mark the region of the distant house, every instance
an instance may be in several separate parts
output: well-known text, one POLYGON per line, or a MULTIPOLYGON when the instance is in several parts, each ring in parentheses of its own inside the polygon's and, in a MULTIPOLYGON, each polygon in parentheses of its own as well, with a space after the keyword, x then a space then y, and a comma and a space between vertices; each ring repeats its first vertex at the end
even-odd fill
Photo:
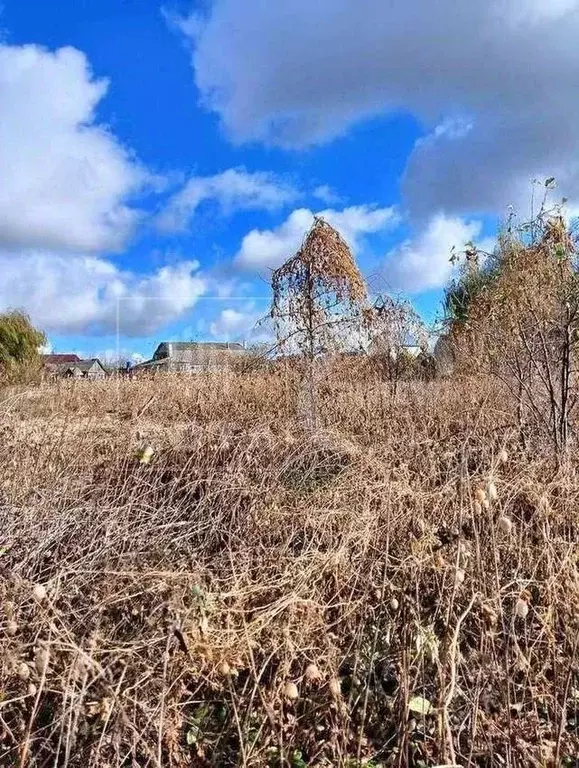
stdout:
POLYGON ((139 373, 160 371, 167 372, 182 372, 193 373, 226 369, 238 358, 247 351, 243 344, 235 342, 162 342, 155 351, 151 360, 136 365, 131 369, 131 373, 139 373))
POLYGON ((106 370, 97 358, 83 360, 74 354, 53 354, 41 356, 42 361, 45 372, 50 376, 54 378, 73 378, 77 379, 84 378, 95 380, 106 378, 106 370))
POLYGON ((98 358, 94 358, 92 359, 82 360, 78 363, 73 363, 71 375, 75 378, 87 378, 93 380, 98 380, 106 378, 107 374, 106 370, 98 358))

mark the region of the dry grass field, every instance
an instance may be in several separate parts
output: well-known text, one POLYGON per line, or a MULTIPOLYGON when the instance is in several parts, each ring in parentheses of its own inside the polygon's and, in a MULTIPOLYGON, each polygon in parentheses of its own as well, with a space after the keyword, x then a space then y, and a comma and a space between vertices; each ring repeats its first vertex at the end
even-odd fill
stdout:
POLYGON ((572 464, 558 471, 547 446, 531 435, 522 449, 514 422, 514 405, 501 391, 476 379, 403 384, 393 400, 387 384, 346 366, 321 380, 318 396, 320 426, 314 431, 305 423, 299 381, 289 370, 118 381, 65 383, 2 391, 0 400, 0 766, 92 768, 218 766, 576 766, 579 752, 579 685, 577 651, 579 619, 579 482, 572 464), (147 445, 155 449, 149 464, 138 461, 147 445))

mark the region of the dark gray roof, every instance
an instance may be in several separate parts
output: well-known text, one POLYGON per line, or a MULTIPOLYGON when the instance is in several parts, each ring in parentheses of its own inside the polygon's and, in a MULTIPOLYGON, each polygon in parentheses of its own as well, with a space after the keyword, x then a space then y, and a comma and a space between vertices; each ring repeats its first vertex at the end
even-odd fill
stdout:
POLYGON ((99 366, 104 369, 99 359, 95 358, 93 359, 83 360, 74 363, 69 366, 72 369, 77 368, 84 372, 88 371, 92 368, 95 363, 99 366))
POLYGON ((80 362, 80 358, 75 354, 51 354, 41 355, 42 361, 46 364, 56 364, 75 363, 80 362))

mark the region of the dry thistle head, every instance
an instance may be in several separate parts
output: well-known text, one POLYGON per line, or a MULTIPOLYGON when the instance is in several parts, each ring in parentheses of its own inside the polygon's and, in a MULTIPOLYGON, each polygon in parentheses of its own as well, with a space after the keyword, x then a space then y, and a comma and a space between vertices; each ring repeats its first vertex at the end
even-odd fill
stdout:
POLYGON ((507 452, 505 448, 502 448, 497 455, 497 460, 499 464, 503 464, 507 463, 509 457, 507 452))
POLYGON ((466 575, 464 569, 460 568, 456 568, 455 571, 455 585, 458 586, 464 582, 465 581, 465 577, 466 575))
POLYGON ((30 676, 30 668, 25 662, 21 662, 18 667, 18 671, 17 673, 19 678, 24 681, 28 680, 30 676))
POLYGON ((493 479, 490 479, 487 485, 487 498, 491 501, 497 500, 498 496, 497 488, 493 479))

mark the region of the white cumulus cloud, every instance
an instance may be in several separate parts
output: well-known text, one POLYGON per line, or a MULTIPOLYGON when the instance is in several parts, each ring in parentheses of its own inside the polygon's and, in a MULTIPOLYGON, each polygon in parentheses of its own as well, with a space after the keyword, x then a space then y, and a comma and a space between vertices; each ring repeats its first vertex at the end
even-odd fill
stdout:
POLYGON ((21 308, 28 312, 36 325, 49 333, 83 333, 99 335, 116 332, 118 311, 120 333, 131 336, 147 336, 192 309, 198 298, 206 292, 209 281, 198 271, 199 265, 196 261, 182 262, 174 266, 165 266, 150 274, 141 275, 121 270, 110 261, 101 257, 70 254, 63 255, 36 250, 14 253, 0 252, 0 311, 10 308, 21 308))
POLYGON ((140 214, 131 202, 132 198, 151 178, 106 126, 97 121, 95 110, 107 92, 108 81, 95 78, 83 53, 69 46, 52 52, 35 45, 20 46, 0 44, 0 248, 14 249, 26 247, 91 252, 120 249, 132 234, 140 214))
POLYGON ((469 221, 437 214, 430 220, 422 231, 413 239, 406 240, 387 255, 382 273, 388 285, 391 289, 417 293, 443 287, 451 277, 453 270, 450 260, 453 247, 458 253, 470 241, 483 251, 490 252, 495 242, 487 238, 481 238, 482 222, 475 220, 469 221))
MULTIPOLYGON (((305 207, 293 211, 285 221, 275 229, 253 230, 244 237, 234 262, 238 268, 257 271, 276 268, 297 251, 307 231, 312 226, 314 213, 305 207)), ((366 205, 348 207, 341 210, 327 209, 317 214, 334 226, 340 233, 355 252, 360 248, 365 235, 382 231, 397 226, 399 219, 395 207, 379 207, 366 205)))
POLYGON ((177 232, 185 230, 198 207, 205 201, 214 201, 219 205, 223 212, 227 214, 237 210, 259 209, 264 210, 274 210, 294 201, 298 195, 297 190, 290 184, 268 172, 249 172, 243 168, 232 168, 218 174, 210 176, 198 176, 190 178, 181 190, 170 199, 167 205, 157 218, 158 227, 165 232, 177 232))
POLYGON ((212 337, 220 341, 255 342, 271 338, 271 334, 266 325, 261 323, 264 318, 264 311, 259 311, 253 302, 250 302, 240 308, 229 307, 222 310, 214 321, 210 322, 209 331, 212 337))

